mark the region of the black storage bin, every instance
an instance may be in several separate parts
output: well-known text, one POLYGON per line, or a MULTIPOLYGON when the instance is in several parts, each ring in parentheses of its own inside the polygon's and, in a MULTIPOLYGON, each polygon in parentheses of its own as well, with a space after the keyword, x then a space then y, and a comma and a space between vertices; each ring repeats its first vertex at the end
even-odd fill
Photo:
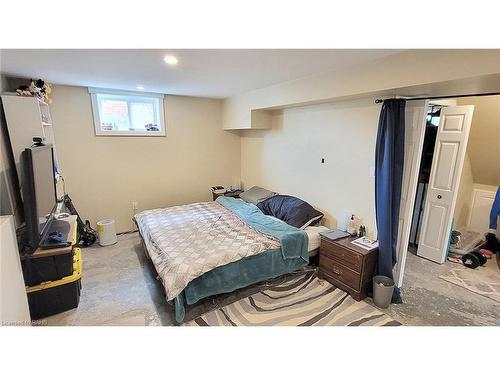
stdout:
POLYGON ((46 289, 28 294, 28 300, 31 319, 35 320, 43 318, 63 312, 77 307, 79 303, 81 286, 81 280, 77 280, 77 281, 51 288, 46 289))
POLYGON ((33 286, 48 281, 52 281, 59 280, 65 277, 72 275, 73 271, 73 251, 66 252, 68 253, 50 256, 38 257, 27 257, 22 259, 21 262, 25 284, 28 286, 33 286))
POLYGON ((75 249, 73 261, 73 273, 69 276, 63 278, 59 280, 45 282, 38 285, 27 288, 29 309, 32 320, 40 319, 45 317, 63 312, 77 307, 80 299, 82 266, 81 261, 81 254, 80 249, 75 249))

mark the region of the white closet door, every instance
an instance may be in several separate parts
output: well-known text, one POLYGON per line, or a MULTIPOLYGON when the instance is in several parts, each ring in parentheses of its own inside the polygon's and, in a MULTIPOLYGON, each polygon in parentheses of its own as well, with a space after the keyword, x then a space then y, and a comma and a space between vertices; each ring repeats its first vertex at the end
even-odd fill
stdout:
POLYGON ((398 229, 397 256, 397 261, 394 274, 396 284, 399 288, 402 284, 408 245, 412 220, 412 215, 418 182, 418 175, 425 132, 426 118, 428 110, 428 101, 424 100, 409 101, 406 103, 405 118, 405 154, 401 195, 399 220, 398 229))
POLYGON ((422 225, 417 255, 442 264, 445 260, 459 185, 461 173, 464 161, 474 106, 462 106, 446 107, 442 109, 435 146, 431 169, 430 179, 426 196, 422 225))

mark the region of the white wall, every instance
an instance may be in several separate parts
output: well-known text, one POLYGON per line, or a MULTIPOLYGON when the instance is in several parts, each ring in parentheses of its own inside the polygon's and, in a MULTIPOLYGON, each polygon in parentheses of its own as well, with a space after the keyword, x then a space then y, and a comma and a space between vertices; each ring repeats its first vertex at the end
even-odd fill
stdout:
MULTIPOLYGON (((9 165, 9 146, 6 135, 7 131, 6 125, 4 122, 4 117, 3 108, 0 108, 0 215, 10 215, 14 214, 15 202, 12 192, 13 185, 12 184, 12 171, 9 165)), ((0 93, 7 89, 4 76, 0 75, 0 93)))
POLYGON ((470 157, 471 164, 474 182, 477 183, 496 186, 500 185, 500 95, 490 96, 463 98, 458 101, 458 105, 474 105, 474 110, 467 149, 470 157))
POLYGON ((241 131, 241 170, 242 180, 246 188, 257 185, 286 194, 295 195, 307 201, 325 213, 327 226, 335 227, 338 220, 344 220, 345 213, 355 213, 362 218, 370 234, 376 233, 374 201, 374 178, 370 176, 370 170, 374 165, 375 144, 380 106, 374 104, 373 100, 358 101, 287 109, 281 114, 275 114, 272 119, 273 126, 271 130, 261 130, 241 131), (325 164, 321 163, 321 158, 325 158, 325 164))
POLYGON ((464 162, 456 204, 454 216, 454 221, 453 226, 455 229, 465 227, 470 213, 472 200, 472 196, 474 187, 474 183, 472 169, 468 151, 467 153, 464 162))
POLYGON ((30 317, 27 298, 16 239, 14 220, 12 216, 0 216, 0 280, 0 325, 19 324, 26 325, 30 325, 30 317))
MULTIPOLYGON (((0 325, 17 324, 30 325, 30 317, 27 299, 21 267, 16 239, 14 216, 0 216, 0 223, 0 325)), ((8 165, 8 146, 4 137, 4 131, 3 114, 0 110, 1 131, 0 148, 0 215, 12 215, 14 212, 14 201, 11 194, 12 185, 10 177, 11 170, 8 165)), ((0 92, 7 88, 4 82, 4 77, 0 74, 0 92)))
POLYGON ((174 96, 166 96, 165 101, 166 137, 95 137, 90 98, 87 87, 55 86, 52 95, 53 103, 50 108, 52 117, 59 161, 66 183, 66 188, 81 216, 90 219, 93 225, 101 218, 115 218, 118 232, 135 229, 131 219, 133 215, 132 201, 139 201, 139 210, 211 200, 210 187, 216 184, 235 185, 240 182, 240 140, 237 134, 221 130, 221 100, 174 96))
POLYGON ((489 96, 462 98, 457 101, 457 105, 474 105, 474 111, 468 143, 466 157, 461 177, 454 217, 454 228, 460 228, 468 225, 468 219, 472 208, 472 204, 474 189, 494 191, 495 192, 500 183, 500 96, 489 96))
MULTIPOLYGON (((19 190, 18 177, 14 161, 12 158, 11 146, 8 140, 8 132, 3 105, 0 111, 0 163, 0 215, 14 215, 15 223, 17 227, 23 223, 23 207, 21 197, 19 190)), ((0 92, 9 91, 21 84, 26 83, 19 80, 0 75, 0 92)))
POLYGON ((249 128, 251 120, 251 110, 284 106, 301 105, 334 100, 342 97, 363 95, 386 90, 387 94, 412 95, 422 94, 447 95, 457 88, 452 81, 466 79, 458 89, 473 92, 495 91, 498 85, 496 80, 493 88, 489 86, 491 80, 483 77, 500 73, 500 50, 410 50, 368 63, 342 70, 329 72, 290 81, 232 96, 224 101, 223 123, 225 128, 249 128), (425 87, 417 88, 422 85, 434 84, 446 82, 438 88, 425 87), (400 88, 406 88, 404 92, 397 91, 400 88), (415 90, 407 89, 415 86, 415 90))

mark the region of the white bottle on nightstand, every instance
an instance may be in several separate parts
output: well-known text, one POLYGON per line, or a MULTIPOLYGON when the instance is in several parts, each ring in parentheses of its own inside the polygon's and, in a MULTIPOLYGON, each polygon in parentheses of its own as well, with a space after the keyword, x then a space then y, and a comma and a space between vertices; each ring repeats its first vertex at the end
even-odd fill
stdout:
POLYGON ((356 218, 354 214, 352 214, 348 223, 346 231, 353 236, 357 235, 357 222, 356 218))

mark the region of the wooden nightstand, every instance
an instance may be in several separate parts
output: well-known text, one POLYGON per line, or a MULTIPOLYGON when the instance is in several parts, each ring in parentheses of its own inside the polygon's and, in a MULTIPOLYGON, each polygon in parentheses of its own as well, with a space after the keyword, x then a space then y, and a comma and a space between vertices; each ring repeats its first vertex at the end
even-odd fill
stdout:
POLYGON ((245 190, 235 190, 230 192, 228 191, 224 193, 216 193, 212 191, 213 199, 214 202, 219 196, 223 196, 230 197, 239 198, 239 195, 245 190))
POLYGON ((320 256, 318 277, 327 281, 350 294, 355 299, 359 301, 365 298, 368 289, 371 283, 377 262, 378 249, 366 250, 350 242, 355 239, 350 237, 337 240, 331 240, 321 236, 320 245, 320 256))

